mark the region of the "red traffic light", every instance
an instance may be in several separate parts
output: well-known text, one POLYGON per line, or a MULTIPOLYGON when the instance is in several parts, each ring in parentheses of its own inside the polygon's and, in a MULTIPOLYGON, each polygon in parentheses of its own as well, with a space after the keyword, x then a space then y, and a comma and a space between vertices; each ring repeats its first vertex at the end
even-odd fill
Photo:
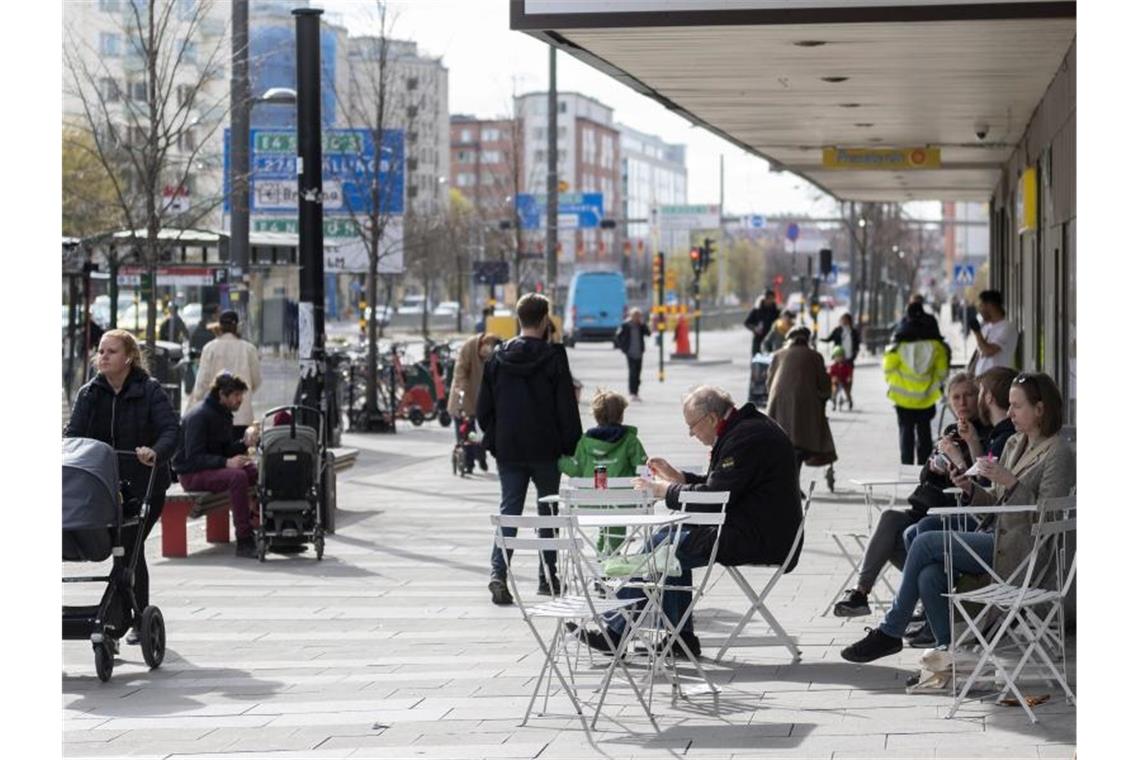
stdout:
POLYGON ((691 260, 695 262, 699 260, 700 256, 700 249, 693 247, 690 252, 690 256, 691 260))

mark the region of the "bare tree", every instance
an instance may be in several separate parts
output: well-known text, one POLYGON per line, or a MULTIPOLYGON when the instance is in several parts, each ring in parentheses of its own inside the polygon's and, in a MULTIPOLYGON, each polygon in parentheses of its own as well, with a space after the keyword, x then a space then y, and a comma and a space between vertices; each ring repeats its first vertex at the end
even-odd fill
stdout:
MULTIPOLYGON (((337 103, 342 119, 348 127, 366 130, 374 149, 369 156, 361 155, 359 163, 362 184, 367 188, 364 211, 360 211, 346 204, 349 215, 358 232, 368 260, 366 299, 371 308, 367 326, 368 366, 375 369, 378 361, 378 305, 380 267, 383 260, 401 251, 405 257, 405 267, 430 239, 421 234, 414 243, 408 229, 413 225, 412 214, 408 215, 402 240, 397 241, 386 235, 403 202, 402 189, 391 179, 399 168, 395 163, 404 161, 403 144, 395 131, 404 126, 403 115, 412 118, 425 96, 421 94, 410 96, 401 91, 398 60, 401 43, 392 36, 397 19, 386 3, 376 0, 369 24, 376 34, 350 39, 351 56, 354 63, 350 68, 347 93, 337 92, 337 103)), ((366 414, 370 419, 380 417, 375 371, 367 373, 366 414)), ((427 228, 422 224, 418 224, 423 234, 427 228)), ((391 282, 387 301, 391 303, 391 282)))
MULTIPOLYGON (((125 55, 137 64, 135 76, 121 86, 122 69, 111 69, 111 60, 94 51, 75 27, 68 28, 65 49, 66 88, 80 103, 79 127, 89 132, 92 142, 74 144, 100 165, 112 187, 118 214, 130 233, 126 243, 132 255, 150 275, 146 335, 148 349, 153 350, 156 328, 156 272, 165 244, 159 233, 165 228, 188 229, 221 203, 221 194, 195 198, 186 209, 178 202, 179 192, 189 184, 189 178, 211 159, 202 152, 222 125, 226 104, 225 93, 209 98, 209 84, 220 77, 224 63, 224 33, 206 50, 198 50, 203 24, 212 9, 212 2, 184 3, 173 0, 136 0, 128 5, 121 28, 125 55), (169 186, 176 191, 164 199, 163 189, 169 186)), ((117 290, 112 272, 112 305, 116 302, 117 290)))

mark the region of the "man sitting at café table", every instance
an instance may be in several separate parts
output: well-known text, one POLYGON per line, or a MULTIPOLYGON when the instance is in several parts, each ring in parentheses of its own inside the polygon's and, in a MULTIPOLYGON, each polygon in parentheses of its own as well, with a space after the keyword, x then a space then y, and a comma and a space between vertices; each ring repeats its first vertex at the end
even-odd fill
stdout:
MULTIPOLYGON (((650 478, 636 480, 636 487, 650 491, 654 497, 664 499, 668 509, 681 509, 679 497, 682 491, 730 493, 715 562, 727 566, 751 564, 782 564, 791 548, 802 518, 795 450, 790 439, 774 421, 749 403, 737 408, 726 390, 711 386, 700 386, 683 398, 682 415, 691 437, 712 448, 707 476, 679 471, 662 458, 649 458, 650 478)), ((708 564, 716 537, 715 526, 682 525, 676 553, 682 575, 668 578, 668 583, 683 586, 692 585, 692 569, 708 564)), ((579 639, 597 650, 612 654, 609 642, 619 642, 626 622, 617 614, 607 620, 609 639, 600 631, 574 629, 579 639)), ((692 593, 684 590, 665 590, 661 608, 675 627, 691 603, 692 593)), ((700 656, 700 641, 693 632, 693 615, 687 617, 679 636, 694 656, 700 656)), ((653 547, 669 538, 671 528, 663 528, 651 540, 653 547)), ((624 598, 644 596, 640 589, 622 588, 617 594, 624 598)), ((719 506, 694 504, 688 506, 689 511, 719 511, 719 506)), ((788 568, 794 569, 799 553, 799 546, 788 568)))

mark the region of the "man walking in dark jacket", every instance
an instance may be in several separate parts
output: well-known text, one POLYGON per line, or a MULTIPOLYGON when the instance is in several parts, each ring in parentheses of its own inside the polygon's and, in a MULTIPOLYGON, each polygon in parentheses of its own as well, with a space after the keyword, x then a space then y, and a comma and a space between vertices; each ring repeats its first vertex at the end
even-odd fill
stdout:
POLYGON ((753 333, 750 357, 760 352, 763 341, 780 314, 780 310, 776 303, 775 292, 769 289, 756 302, 753 309, 747 315, 744 325, 753 333))
MULTIPOLYGON (((749 403, 737 409, 726 390, 702 385, 686 396, 681 409, 691 437, 712 448, 707 476, 678 471, 662 458, 650 458, 648 464, 653 477, 637 484, 663 500, 669 509, 680 509, 679 495, 683 491, 726 491, 730 493, 715 562, 728 567, 753 563, 779 566, 792 548, 802 517, 795 451, 791 441, 778 424, 749 403)), ((676 585, 683 586, 692 584, 692 569, 707 565, 717 536, 714 526, 685 526, 677 544, 676 557, 682 570, 676 585)), ((691 592, 666 589, 661 607, 675 626, 691 603, 691 592)), ((695 657, 700 655, 700 643, 694 633, 691 614, 682 625, 680 637, 695 657)), ((610 647, 602 632, 579 629, 578 637, 593 648, 608 652, 610 647)), ((609 620, 609 641, 619 642, 625 621, 620 616, 609 620)), ((640 589, 625 588, 617 596, 626 598, 644 595, 640 589)), ((669 527, 654 535, 653 545, 669 539, 669 527)), ((798 562, 802 539, 787 569, 791 571, 798 562)), ((717 507, 691 504, 688 509, 701 512, 717 507)))
MULTIPOLYGON (((486 363, 476 409, 477 422, 484 432, 483 446, 495 457, 501 486, 500 514, 517 515, 522 514, 528 483, 534 482, 539 498, 557 494, 560 476, 557 462, 560 456, 573 454, 582 431, 565 347, 548 341, 552 324, 549 317, 550 305, 546 296, 532 293, 522 296, 516 308, 521 334, 500 347, 486 363)), ((506 574, 511 553, 505 557, 496 545, 492 550, 490 590, 494 604, 512 604, 513 600, 506 585, 506 574)), ((540 567, 539 593, 557 595, 561 589, 554 567, 555 552, 545 552, 543 558, 546 572, 540 567)), ((539 503, 539 515, 551 514, 551 506, 539 503)), ((514 536, 514 529, 502 528, 504 536, 514 536)), ((539 534, 551 538, 549 529, 539 534)))
POLYGON ((236 556, 254 558, 257 554, 253 538, 248 490, 258 481, 257 465, 246 455, 249 446, 255 445, 258 437, 257 428, 249 428, 242 437, 234 431, 233 414, 240 407, 248 386, 241 378, 228 372, 221 372, 216 377, 206 398, 184 415, 180 432, 180 444, 172 465, 186 491, 228 492, 236 537, 236 556))
POLYGON ((641 309, 633 308, 629 314, 629 318, 622 323, 615 336, 615 347, 622 351, 626 356, 628 368, 628 388, 632 401, 640 401, 639 393, 642 362, 649 335, 649 328, 645 325, 641 309))

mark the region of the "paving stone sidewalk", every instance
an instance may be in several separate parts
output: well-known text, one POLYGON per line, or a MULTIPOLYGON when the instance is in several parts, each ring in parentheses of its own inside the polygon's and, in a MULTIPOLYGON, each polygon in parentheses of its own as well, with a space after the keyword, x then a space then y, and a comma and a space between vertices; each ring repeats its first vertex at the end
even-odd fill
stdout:
MULTIPOLYGON (((831 415, 839 454, 837 492, 828 494, 820 469, 804 468, 804 480, 819 478, 800 566, 773 591, 769 604, 803 649, 803 662, 792 664, 785 649, 744 647, 732 651, 724 663, 703 662, 723 691, 717 700, 700 693, 671 705, 668 687, 658 686, 653 703, 661 730, 656 733, 625 688, 608 701, 591 746, 564 698, 550 704, 562 717, 533 717, 525 728, 519 725, 542 658, 517 609, 491 606, 487 586, 491 535, 488 516, 498 510, 498 484, 493 472, 462 479, 450 474, 452 432, 433 423, 390 436, 346 434, 346 444, 361 448, 360 463, 339 480, 340 515, 321 564, 308 554, 271 557, 265 564, 233 558, 232 546, 207 546, 201 523, 191 523, 189 558, 163 560, 157 534, 149 541, 152 595, 169 627, 167 660, 159 670, 147 671, 136 648, 124 646, 110 683, 96 680, 89 644, 63 642, 64 753, 67 757, 500 758, 798 757, 811 758, 1073 757, 1075 750, 1075 711, 1056 693, 1039 710, 1040 724, 1029 726, 1021 709, 971 702, 955 719, 944 719, 951 700, 941 694, 906 695, 903 682, 916 669, 917 649, 861 667, 844 662, 838 652, 881 616, 844 621, 823 612, 845 574, 845 565, 827 532, 865 525, 865 510, 847 478, 895 473, 897 456, 895 420, 874 358, 866 357, 855 373, 856 410, 831 415)), ((702 356, 731 363, 667 366, 667 382, 659 384, 647 359, 643 403, 631 406, 626 422, 638 426, 648 451, 681 462, 703 462, 707 452, 687 436, 678 405, 683 391, 701 381, 721 384, 743 401, 747 384, 747 335, 737 330, 702 335, 702 356)), ((734 584, 717 570, 711 592, 697 611, 697 628, 709 656, 746 606, 734 584)), ((625 367, 620 354, 601 344, 585 344, 569 352, 575 373, 585 386, 582 419, 589 421, 588 396, 599 385, 624 390, 625 367)), ((757 569, 746 573, 757 587, 766 576, 757 569)), ((67 601, 83 598, 78 589, 67 589, 67 601)))

